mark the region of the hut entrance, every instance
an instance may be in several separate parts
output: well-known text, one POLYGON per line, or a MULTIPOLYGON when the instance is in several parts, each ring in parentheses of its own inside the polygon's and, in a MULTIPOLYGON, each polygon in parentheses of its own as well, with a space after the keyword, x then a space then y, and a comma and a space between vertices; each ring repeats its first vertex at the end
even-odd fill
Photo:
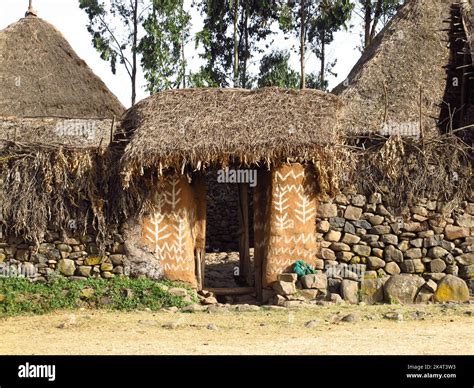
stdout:
POLYGON ((252 198, 253 188, 253 179, 256 179, 256 172, 249 170, 236 170, 229 169, 208 171, 206 175, 207 193, 206 228, 206 246, 204 280, 203 285, 205 289, 212 289, 218 294, 245 294, 253 291, 255 284, 253 261, 254 244, 253 227, 253 202, 252 198))

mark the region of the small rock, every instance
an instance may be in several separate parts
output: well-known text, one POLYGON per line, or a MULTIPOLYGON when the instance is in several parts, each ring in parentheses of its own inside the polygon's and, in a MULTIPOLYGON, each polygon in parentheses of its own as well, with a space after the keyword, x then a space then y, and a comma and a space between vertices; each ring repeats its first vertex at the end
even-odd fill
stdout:
POLYGON ((385 271, 390 275, 397 275, 401 273, 401 272, 400 268, 397 263, 393 262, 388 262, 385 267, 385 271))
POLYGON ((384 315, 384 318, 390 320, 399 321, 399 322, 404 320, 403 314, 396 312, 389 312, 384 315))
POLYGON ((324 238, 326 241, 333 242, 339 242, 341 238, 342 233, 338 231, 331 230, 326 234, 324 238))
POLYGON ((369 258, 368 256, 367 262, 369 269, 376 270, 381 269, 379 268, 384 268, 386 264, 385 261, 377 257, 371 256, 369 258))
POLYGON ((187 290, 183 288, 174 287, 174 288, 169 289, 168 292, 170 294, 173 296, 178 297, 184 297, 188 295, 187 292, 187 290))
POLYGON ((298 277, 296 273, 283 273, 278 275, 278 281, 287 282, 296 282, 298 279, 298 277))
POLYGON ((437 288, 437 283, 431 279, 429 279, 425 284, 423 287, 427 290, 432 293, 436 292, 437 288))
POLYGON ((295 283, 291 282, 278 281, 273 283, 272 287, 273 289, 277 294, 285 296, 294 294, 296 292, 296 288, 295 283))
POLYGON ((439 259, 443 258, 449 254, 449 252, 445 249, 439 246, 435 246, 435 247, 430 248, 428 252, 428 256, 434 259, 439 259))
POLYGON ((212 323, 210 324, 209 324, 205 327, 209 330, 214 331, 218 330, 218 329, 217 325, 216 325, 212 323))
POLYGON ((437 258, 439 259, 432 260, 430 263, 430 269, 432 273, 443 273, 446 268, 447 267, 445 262, 441 259, 437 258))
POLYGON ((352 234, 346 233, 345 234, 342 240, 343 243, 351 245, 357 244, 360 242, 361 238, 358 236, 352 234))
POLYGON ((327 277, 326 275, 318 274, 312 274, 301 277, 300 281, 304 289, 326 289, 328 285, 327 277))
POLYGON ((76 269, 75 264, 73 260, 65 259, 63 259, 58 262, 58 268, 61 274, 65 275, 66 276, 70 276, 74 275, 76 269))
POLYGON ((352 251, 353 249, 353 252, 360 256, 368 257, 371 253, 371 249, 369 246, 363 245, 354 245, 352 251))
POLYGON ((348 206, 344 214, 344 218, 348 220, 355 221, 360 219, 362 215, 362 209, 357 207, 352 206, 348 206))
POLYGON ((448 240, 454 240, 467 237, 469 236, 469 228, 450 225, 447 225, 445 229, 445 238, 448 240))
POLYGON ((357 315, 352 313, 345 316, 341 319, 342 322, 351 323, 355 323, 360 321, 360 317, 357 315))
POLYGON ((306 328, 313 328, 318 326, 318 321, 314 320, 313 320, 306 322, 305 325, 306 328))
POLYGON ((384 253, 385 259, 388 263, 392 261, 398 263, 404 262, 403 261, 403 253, 392 245, 390 245, 384 249, 384 253))
POLYGON ((333 204, 321 204, 318 208, 317 216, 320 218, 328 218, 337 217, 337 205, 333 204))

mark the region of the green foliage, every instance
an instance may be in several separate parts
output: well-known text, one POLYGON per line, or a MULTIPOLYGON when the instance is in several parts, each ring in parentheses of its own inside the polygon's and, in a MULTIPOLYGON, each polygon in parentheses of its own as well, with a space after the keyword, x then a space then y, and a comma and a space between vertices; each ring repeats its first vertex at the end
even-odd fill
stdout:
MULTIPOLYGON (((336 64, 336 60, 327 62, 326 47, 333 42, 335 33, 343 28, 347 30, 347 23, 349 22, 354 6, 349 0, 322 0, 317 13, 310 22, 308 37, 312 51, 321 62, 320 72, 316 83, 313 82, 313 87, 323 90, 327 90, 328 84, 327 80, 327 75, 335 75, 332 70, 336 64), (315 87, 316 84, 320 87, 315 87)), ((309 87, 310 80, 308 78, 307 83, 307 87, 309 87)))
POLYGON ((356 9, 358 14, 362 20, 364 28, 363 40, 361 48, 362 50, 369 46, 373 40, 380 28, 382 26, 386 25, 399 9, 405 2, 405 0, 356 0, 353 4, 356 9))
POLYGON ((189 38, 190 32, 190 14, 184 10, 184 0, 153 0, 153 5, 152 10, 148 17, 144 20, 143 25, 146 34, 141 40, 137 50, 142 54, 141 64, 147 81, 147 90, 152 94, 156 92, 168 89, 179 88, 181 85, 186 86, 186 60, 184 56, 184 48, 189 38))
POLYGON ((258 79, 258 87, 266 87, 273 86, 283 88, 298 88, 299 82, 299 74, 290 67, 288 62, 290 57, 289 51, 274 51, 262 57, 260 68, 260 73, 258 79))
POLYGON ((269 0, 251 0, 239 1, 236 13, 234 0, 207 0, 195 3, 204 19, 203 29, 196 34, 196 48, 202 46, 205 52, 199 55, 205 62, 198 73, 190 77, 194 86, 213 86, 225 87, 229 86, 234 72, 233 61, 235 57, 234 45, 237 46, 238 67, 237 72, 237 85, 244 88, 251 87, 251 77, 248 70, 248 62, 254 54, 262 52, 257 43, 267 38, 272 32, 270 28, 271 23, 277 16, 277 9, 276 2, 269 0), (237 32, 234 41, 233 32, 234 21, 236 22, 237 32))
POLYGON ((82 281, 71 281, 61 276, 55 276, 50 279, 48 283, 33 283, 23 278, 0 278, 0 295, 4 295, 5 299, 0 302, 0 316, 11 316, 30 313, 35 314, 42 314, 57 310, 69 310, 81 307, 102 308, 113 310, 123 310, 127 311, 148 308, 155 310, 165 307, 183 307, 188 304, 182 297, 177 297, 167 293, 167 287, 186 287, 167 281, 159 282, 145 278, 134 279, 117 277, 109 280, 92 278, 82 281), (92 289, 93 293, 88 299, 81 293, 85 289, 92 289))
POLYGON ((107 2, 103 2, 99 0, 79 0, 79 7, 87 14, 89 21, 87 28, 92 37, 92 43, 95 49, 99 52, 102 59, 106 61, 110 62, 111 70, 115 74, 117 70, 117 63, 123 66, 127 73, 131 81, 132 87, 132 106, 135 102, 136 92, 137 56, 138 34, 139 26, 143 23, 146 10, 150 7, 145 2, 137 0, 111 0, 107 2), (118 30, 117 25, 124 27, 118 30), (142 9, 138 9, 140 5, 144 5, 142 9))

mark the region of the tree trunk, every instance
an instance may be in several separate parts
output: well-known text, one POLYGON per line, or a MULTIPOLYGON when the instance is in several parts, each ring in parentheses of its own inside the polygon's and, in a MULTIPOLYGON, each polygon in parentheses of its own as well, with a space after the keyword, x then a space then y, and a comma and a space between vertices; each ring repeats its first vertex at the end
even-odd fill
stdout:
POLYGON ((305 27, 305 0, 300 0, 300 74, 300 89, 304 89, 306 85, 305 74, 305 32, 306 34, 305 27))
POLYGON ((238 18, 239 4, 239 0, 234 0, 233 28, 234 28, 233 34, 234 46, 234 53, 233 76, 233 81, 234 87, 238 87, 238 75, 239 57, 238 48, 239 44, 238 33, 238 18))
POLYGON ((248 3, 247 1, 245 9, 244 26, 244 56, 243 60, 242 79, 242 83, 241 87, 243 88, 247 88, 247 65, 249 54, 249 39, 248 26, 249 12, 248 3))
POLYGON ((371 38, 371 29, 372 15, 372 11, 371 0, 366 0, 364 4, 365 13, 364 20, 365 31, 364 34, 364 48, 366 48, 370 45, 371 41, 370 36, 371 38))
POLYGON ((132 57, 133 55, 132 62, 133 62, 132 67, 131 75, 132 91, 132 96, 131 98, 132 106, 135 105, 136 99, 136 87, 137 65, 137 52, 138 30, 138 0, 135 0, 134 4, 133 15, 133 34, 132 57))
POLYGON ((186 69, 185 50, 185 46, 184 29, 181 36, 181 51, 182 71, 182 81, 183 89, 187 88, 186 87, 186 69))
POLYGON ((323 30, 322 34, 321 47, 321 59, 320 57, 321 63, 320 78, 321 86, 321 90, 325 90, 325 85, 324 87, 325 79, 325 34, 323 30))

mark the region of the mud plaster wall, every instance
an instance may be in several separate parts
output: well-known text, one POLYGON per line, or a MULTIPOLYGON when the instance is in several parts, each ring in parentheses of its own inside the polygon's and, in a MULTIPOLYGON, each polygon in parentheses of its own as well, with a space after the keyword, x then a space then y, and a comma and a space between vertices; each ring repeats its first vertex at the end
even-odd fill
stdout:
POLYGON ((155 212, 144 218, 141 227, 141 243, 149 249, 161 262, 165 277, 171 280, 180 280, 196 286, 194 249, 196 240, 195 232, 197 209, 193 187, 186 177, 171 176, 164 179, 159 185, 153 197, 153 201, 156 208, 155 212))
POLYGON ((296 260, 301 260, 314 265, 318 246, 315 231, 315 220, 317 208, 317 188, 315 180, 314 170, 309 166, 303 166, 299 164, 292 164, 275 168, 270 174, 270 184, 259 183, 256 193, 255 219, 256 251, 257 260, 263 260, 262 266, 263 272, 263 283, 264 287, 277 280, 279 274, 289 271, 296 260))

